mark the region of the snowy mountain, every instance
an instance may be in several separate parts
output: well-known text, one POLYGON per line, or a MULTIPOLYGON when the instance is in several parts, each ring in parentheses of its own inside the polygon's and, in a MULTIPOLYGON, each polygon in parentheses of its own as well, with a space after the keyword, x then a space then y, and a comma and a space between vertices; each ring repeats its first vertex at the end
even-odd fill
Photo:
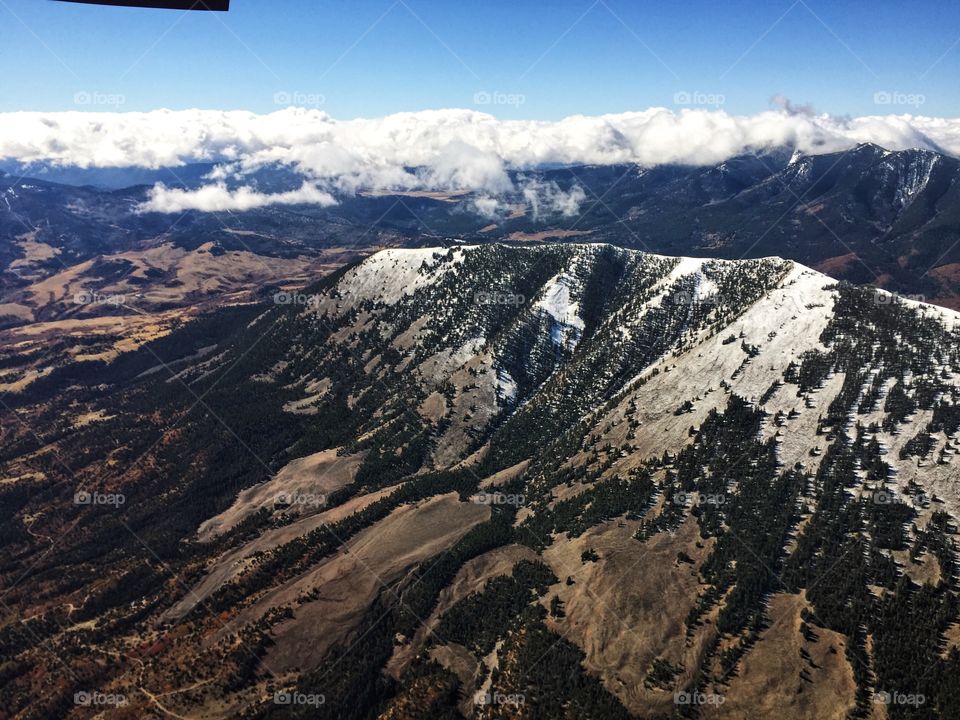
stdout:
MULTIPOLYGON (((956 718, 960 669, 955 537, 960 508, 960 313, 837 282, 798 263, 773 257, 738 261, 666 257, 608 244, 488 245, 381 251, 297 293, 234 314, 224 337, 198 357, 203 332, 193 325, 137 352, 130 369, 106 368, 99 387, 66 395, 71 413, 97 417, 54 445, 94 492, 124 494, 122 508, 91 508, 73 504, 76 483, 47 463, 44 477, 1 486, 10 501, 4 575, 36 562, 41 572, 12 592, 33 608, 31 628, 73 668, 69 648, 80 642, 106 658, 93 672, 104 691, 124 694, 137 712, 251 718, 573 717, 866 718, 880 704, 889 717, 956 718), (47 557, 34 534, 55 535, 70 528, 71 548, 47 557), (133 471, 115 469, 117 456, 139 458, 133 471), (92 577, 105 557, 108 577, 92 577)), ((11 709, 39 682, 51 688, 44 710, 55 713, 70 684, 36 639, 6 630, 14 661, 0 698, 11 709)), ((11 429, 3 477, 25 477, 44 451, 11 429)), ((36 421, 54 411, 47 404, 22 410, 36 421)), ((923 184, 920 177, 903 186, 904 197, 923 184)))

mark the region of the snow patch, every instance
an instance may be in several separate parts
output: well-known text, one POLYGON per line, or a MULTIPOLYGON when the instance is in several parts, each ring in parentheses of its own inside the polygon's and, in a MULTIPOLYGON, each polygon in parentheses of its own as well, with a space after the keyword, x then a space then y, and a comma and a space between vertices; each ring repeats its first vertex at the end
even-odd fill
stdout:
POLYGON ((516 399, 517 393, 517 383, 507 370, 498 367, 497 372, 496 394, 498 399, 511 403, 516 399))
POLYGON ((579 304, 571 299, 571 287, 574 280, 565 272, 551 279, 546 285, 543 296, 535 303, 535 307, 543 311, 553 318, 554 322, 550 332, 553 342, 570 348, 575 347, 585 326, 579 315, 579 304))
POLYGON ((452 260, 444 260, 449 251, 443 248, 422 249, 392 249, 379 252, 365 260, 345 276, 338 286, 343 299, 350 305, 367 300, 375 300, 392 305, 423 287, 433 284, 463 260, 463 250, 459 248, 452 251, 452 260))
POLYGON ((671 271, 667 277, 667 281, 675 281, 681 278, 701 271, 706 260, 698 258, 683 257, 671 271))

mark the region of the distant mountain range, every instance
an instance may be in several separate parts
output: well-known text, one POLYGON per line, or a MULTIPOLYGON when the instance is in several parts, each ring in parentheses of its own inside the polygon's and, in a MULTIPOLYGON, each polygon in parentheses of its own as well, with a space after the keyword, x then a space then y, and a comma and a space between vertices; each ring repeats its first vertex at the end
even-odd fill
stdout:
MULTIPOLYGON (((369 248, 387 245, 413 246, 455 242, 601 241, 657 253, 730 259, 775 256, 796 260, 838 279, 867 283, 950 307, 960 307, 960 160, 928 150, 889 152, 875 145, 862 145, 847 152, 805 156, 787 149, 737 157, 714 167, 660 166, 649 170, 634 166, 584 166, 511 172, 515 190, 491 199, 469 192, 374 192, 338 196, 339 204, 331 208, 278 206, 241 213, 207 214, 191 211, 175 216, 135 213, 155 182, 192 190, 208 183, 209 164, 154 171, 138 169, 90 170, 6 164, 7 175, 0 177, 0 231, 6 240, 0 246, 0 259, 6 265, 24 254, 12 239, 31 229, 39 229, 38 240, 62 251, 39 266, 54 270, 96 256, 144 247, 161 236, 178 246, 196 248, 210 241, 223 248, 286 258, 331 247, 369 248), (44 181, 20 177, 31 172, 44 181)), ((304 179, 288 168, 268 167, 244 177, 242 182, 265 194, 297 188, 304 179)), ((3 280, 5 293, 19 285, 7 272, 3 280)))
MULTIPOLYGON (((791 261, 771 258, 732 261, 666 257, 610 245, 570 243, 528 247, 495 243, 383 251, 297 290, 214 310, 111 361, 84 359, 8 395, 17 417, 3 416, 0 458, 0 573, 17 620, 0 626, 0 709, 24 718, 88 717, 76 696, 124 698, 117 717, 306 718, 805 718, 960 717, 957 559, 960 314, 844 283, 791 261)), ((718 168, 656 184, 697 200, 703 213, 744 173, 754 179, 734 197, 783 194, 746 160, 741 170, 718 168)), ((786 158, 779 174, 815 174, 786 158)), ((849 193, 865 208, 878 191, 849 193)))

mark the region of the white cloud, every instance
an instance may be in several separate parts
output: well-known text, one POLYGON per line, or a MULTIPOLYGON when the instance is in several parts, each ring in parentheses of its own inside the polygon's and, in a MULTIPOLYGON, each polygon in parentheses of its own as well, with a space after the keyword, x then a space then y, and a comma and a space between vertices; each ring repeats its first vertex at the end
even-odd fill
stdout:
POLYGON ((246 211, 270 205, 314 204, 325 206, 336 204, 336 200, 328 193, 306 183, 296 190, 281 193, 269 194, 260 193, 248 187, 242 187, 232 190, 228 189, 221 181, 195 190, 185 190, 167 187, 159 183, 151 190, 149 200, 139 208, 145 212, 178 213, 190 210, 198 210, 203 212, 246 211))
POLYGON ((505 212, 508 206, 497 198, 485 195, 474 198, 471 203, 471 209, 477 214, 486 219, 495 220, 500 219, 505 212))
POLYGON ((575 185, 568 191, 564 191, 554 182, 545 183, 537 180, 528 180, 521 183, 523 196, 529 207, 534 220, 538 220, 543 213, 557 213, 569 218, 578 214, 581 205, 586 198, 586 194, 582 187, 575 185))
MULTIPOLYGON (((485 113, 455 109, 396 114, 377 119, 336 120, 322 111, 291 108, 268 114, 193 110, 138 113, 0 113, 0 158, 90 167, 172 167, 198 161, 224 163, 208 178, 213 184, 191 194, 167 189, 154 190, 152 207, 256 207, 273 202, 299 202, 295 193, 316 193, 319 202, 331 201, 324 191, 352 193, 358 190, 473 190, 492 198, 512 189, 506 170, 553 164, 714 164, 746 151, 789 145, 809 154, 845 150, 860 142, 873 142, 889 149, 938 148, 960 156, 960 120, 906 115, 841 118, 797 108, 782 100, 779 109, 748 116, 734 116, 718 110, 686 109, 676 112, 662 108, 603 116, 573 116, 556 122, 499 120, 485 113), (229 192, 220 182, 243 175, 275 162, 297 169, 311 184, 304 190, 267 197, 247 188, 229 192)), ((548 198, 538 193, 537 200, 561 213, 583 200, 574 196, 548 198)), ((489 215, 496 207, 485 201, 482 205, 489 215)))
MULTIPOLYGON (((579 213, 581 205, 586 198, 586 191, 577 183, 565 192, 555 181, 545 182, 536 178, 522 177, 518 179, 517 188, 510 188, 519 193, 522 200, 521 206, 525 206, 533 219, 538 220, 544 215, 558 214, 564 217, 573 217, 579 213)), ((470 210, 486 219, 499 221, 504 219, 518 208, 515 204, 502 196, 488 195, 484 194, 473 198, 470 202, 470 210)))

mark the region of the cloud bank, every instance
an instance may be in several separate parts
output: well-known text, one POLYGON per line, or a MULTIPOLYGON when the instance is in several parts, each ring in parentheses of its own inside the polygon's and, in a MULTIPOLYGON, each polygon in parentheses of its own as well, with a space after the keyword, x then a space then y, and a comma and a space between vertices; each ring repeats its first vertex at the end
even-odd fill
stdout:
POLYGON ((336 204, 335 198, 327 192, 307 183, 303 184, 300 189, 281 193, 264 194, 245 186, 230 191, 222 181, 192 191, 166 187, 162 184, 157 184, 151 192, 150 198, 141 208, 144 212, 181 213, 191 209, 206 212, 245 211, 272 205, 286 205, 309 204, 328 206, 336 204))
MULTIPOLYGON (((782 108, 749 116, 735 116, 716 110, 688 109, 677 112, 662 108, 602 116, 572 116, 556 122, 501 120, 484 113, 457 109, 394 114, 380 119, 337 120, 322 111, 291 108, 268 114, 195 110, 140 113, 0 113, 0 159, 84 167, 174 167, 193 162, 220 162, 209 186, 189 193, 160 186, 154 190, 148 208, 170 213, 182 209, 248 209, 272 203, 332 202, 332 193, 354 193, 360 190, 472 190, 492 199, 508 192, 525 192, 513 185, 506 171, 552 165, 635 163, 650 167, 667 163, 709 165, 748 151, 790 146, 809 154, 844 150, 866 141, 894 150, 923 147, 960 155, 960 120, 904 115, 841 118, 782 108), (248 187, 228 189, 225 179, 242 183, 243 175, 274 163, 290 167, 308 182, 294 192, 264 195, 248 187)), ((550 197, 550 189, 532 191, 561 207, 572 207, 578 198, 550 197)), ((495 204, 483 203, 492 213, 495 204)))

